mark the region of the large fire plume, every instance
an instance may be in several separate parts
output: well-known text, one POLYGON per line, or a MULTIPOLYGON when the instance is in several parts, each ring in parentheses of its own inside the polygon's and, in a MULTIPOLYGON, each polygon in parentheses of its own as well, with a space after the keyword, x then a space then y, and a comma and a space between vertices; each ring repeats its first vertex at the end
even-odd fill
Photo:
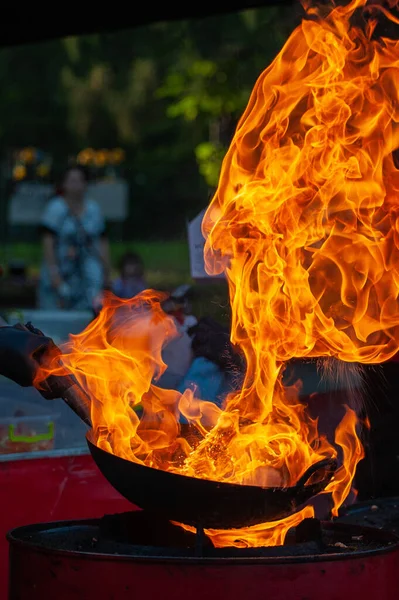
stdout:
MULTIPOLYGON (((63 348, 63 364, 87 390, 91 397, 92 439, 101 448, 129 460, 176 473, 228 483, 269 486, 292 486, 309 466, 326 457, 341 456, 341 465, 328 487, 336 512, 350 491, 357 464, 364 454, 357 433, 357 414, 349 407, 336 431, 334 444, 319 434, 316 422, 298 398, 298 386, 285 387, 281 381, 286 362, 294 358, 331 357, 349 363, 380 363, 392 357, 399 349, 399 174, 393 155, 399 147, 399 41, 373 36, 379 16, 398 25, 396 10, 399 0, 374 1, 354 0, 343 6, 304 2, 307 15, 270 66, 258 78, 224 161, 218 188, 203 221, 207 271, 212 274, 226 272, 232 311, 231 341, 241 350, 247 367, 242 389, 229 395, 222 409, 195 396, 193 389, 180 393, 159 388, 155 382, 165 369, 161 350, 177 333, 174 321, 161 310, 162 295, 150 290, 127 302, 108 296, 100 316, 63 348), (195 438, 186 439, 181 433, 180 414, 198 431, 195 438), (143 406, 142 415, 134 409, 143 406)), ((310 506, 287 519, 236 531, 207 531, 215 545, 281 545, 288 529, 314 513, 310 506)), ((55 374, 60 367, 53 366, 38 373, 37 385, 51 372, 55 374)))

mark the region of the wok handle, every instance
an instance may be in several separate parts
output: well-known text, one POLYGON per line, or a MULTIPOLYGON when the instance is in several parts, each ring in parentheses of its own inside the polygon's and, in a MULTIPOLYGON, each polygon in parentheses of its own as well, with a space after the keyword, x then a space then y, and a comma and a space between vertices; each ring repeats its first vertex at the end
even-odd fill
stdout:
MULTIPOLYGON (((46 389, 38 389, 43 397, 52 399, 55 398, 62 398, 65 402, 85 424, 91 427, 90 410, 91 401, 89 396, 79 384, 73 374, 57 376, 50 375, 44 382, 46 389)), ((44 336, 43 332, 33 326, 30 321, 24 325, 18 324, 16 327, 30 332, 39 336, 44 336)), ((39 365, 41 356, 36 356, 36 359, 39 365)))
POLYGON ((295 488, 301 488, 305 487, 308 481, 313 474, 320 470, 328 470, 329 472, 326 477, 326 482, 328 482, 332 477, 337 468, 338 464, 336 458, 326 458, 315 463, 309 467, 296 483, 295 488))
POLYGON ((90 416, 90 398, 77 382, 75 384, 64 391, 62 395, 62 398, 64 401, 87 426, 92 427, 90 416))

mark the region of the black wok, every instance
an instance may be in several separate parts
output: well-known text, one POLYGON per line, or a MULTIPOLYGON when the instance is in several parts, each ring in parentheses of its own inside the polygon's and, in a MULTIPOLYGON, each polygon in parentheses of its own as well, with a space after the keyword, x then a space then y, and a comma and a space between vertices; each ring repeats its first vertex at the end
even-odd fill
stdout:
MULTIPOLYGON (((254 486, 232 484, 194 478, 151 468, 125 460, 96 447, 88 438, 88 445, 93 458, 100 470, 114 488, 139 508, 154 512, 167 518, 200 528, 228 529, 254 525, 259 523, 281 519, 295 512, 312 497, 323 491, 333 476, 337 466, 335 459, 324 459, 308 469, 292 488, 265 488, 254 486), (318 471, 320 476, 310 484, 311 477, 318 471)), ((23 386, 32 385, 37 367, 44 360, 48 350, 56 347, 50 338, 46 338, 31 324, 0 328, 0 354, 3 358, 2 373, 23 386)), ((63 398, 81 419, 90 427, 90 398, 73 376, 51 376, 45 381, 46 387, 39 390, 45 398, 63 398)))
POLYGON ((332 478, 337 466, 335 459, 325 459, 311 466, 298 481, 294 487, 286 488, 271 488, 225 483, 195 478, 155 469, 126 460, 100 449, 90 441, 89 436, 87 440, 90 452, 100 471, 118 492, 139 508, 156 513, 168 519, 196 527, 223 529, 239 528, 284 518, 295 512, 312 497, 321 492, 332 478), (316 483, 306 484, 317 471, 324 476, 316 483))

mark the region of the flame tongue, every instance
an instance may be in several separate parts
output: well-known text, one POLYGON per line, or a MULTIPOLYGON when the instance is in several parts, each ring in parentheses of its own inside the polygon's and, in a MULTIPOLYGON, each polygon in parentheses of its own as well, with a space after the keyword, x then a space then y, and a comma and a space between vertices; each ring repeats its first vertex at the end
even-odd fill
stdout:
MULTIPOLYGON (((327 490, 332 493, 335 513, 349 492, 357 464, 363 452, 356 433, 356 415, 349 407, 336 432, 335 446, 318 434, 317 425, 298 398, 298 387, 285 388, 281 382, 285 362, 295 357, 333 357, 347 362, 376 363, 387 360, 399 350, 399 290, 399 173, 392 154, 399 146, 399 42, 388 39, 372 40, 376 14, 396 20, 389 10, 398 5, 398 0, 378 4, 361 0, 353 0, 345 6, 320 7, 307 1, 309 17, 295 30, 278 56, 257 82, 223 164, 218 189, 205 216, 202 228, 207 239, 205 257, 209 273, 227 272, 232 310, 232 341, 240 347, 246 359, 246 372, 242 388, 228 397, 224 410, 197 398, 191 389, 182 394, 156 387, 156 379, 163 371, 162 346, 178 335, 173 321, 160 310, 161 296, 149 291, 128 302, 109 297, 99 318, 83 334, 73 336, 62 361, 92 395, 93 437, 98 446, 127 459, 178 473, 221 482, 271 486, 293 486, 306 469, 323 458, 342 455, 342 465, 327 490), (364 29, 350 24, 356 10, 367 8, 372 17, 364 29), (187 440, 180 436, 180 413, 196 428, 197 435, 187 440)), ((286 520, 232 533, 207 531, 217 545, 268 545, 282 543, 287 530, 313 512, 310 507, 286 520)), ((38 384, 48 371, 38 375, 38 384)))
MULTIPOLYGON (((297 29, 273 64, 259 78, 224 162, 218 190, 205 216, 203 227, 207 237, 206 258, 209 272, 220 272, 220 256, 230 256, 228 272, 235 322, 231 338, 244 348, 249 363, 260 362, 265 352, 273 353, 277 362, 297 356, 334 356, 347 361, 382 362, 396 353, 399 339, 397 293, 398 256, 396 240, 399 175, 391 154, 399 145, 399 42, 387 40, 378 44, 359 29, 350 27, 349 19, 355 8, 366 6, 366 0, 355 0, 345 7, 335 8, 325 20, 307 20, 297 29)), ((249 372, 264 373, 253 366, 249 372)))

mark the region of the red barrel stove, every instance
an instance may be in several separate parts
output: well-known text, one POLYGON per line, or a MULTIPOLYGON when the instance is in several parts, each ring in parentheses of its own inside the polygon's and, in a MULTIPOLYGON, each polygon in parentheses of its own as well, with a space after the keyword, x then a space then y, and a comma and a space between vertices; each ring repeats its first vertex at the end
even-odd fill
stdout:
POLYGON ((158 599, 169 600, 203 599, 288 600, 396 600, 399 596, 399 539, 391 532, 339 522, 322 522, 309 518, 294 530, 289 531, 284 546, 266 548, 215 548, 204 535, 187 532, 158 517, 144 511, 134 511, 92 520, 58 522, 21 527, 8 533, 10 549, 10 600, 42 600, 46 598, 88 600, 158 599))

